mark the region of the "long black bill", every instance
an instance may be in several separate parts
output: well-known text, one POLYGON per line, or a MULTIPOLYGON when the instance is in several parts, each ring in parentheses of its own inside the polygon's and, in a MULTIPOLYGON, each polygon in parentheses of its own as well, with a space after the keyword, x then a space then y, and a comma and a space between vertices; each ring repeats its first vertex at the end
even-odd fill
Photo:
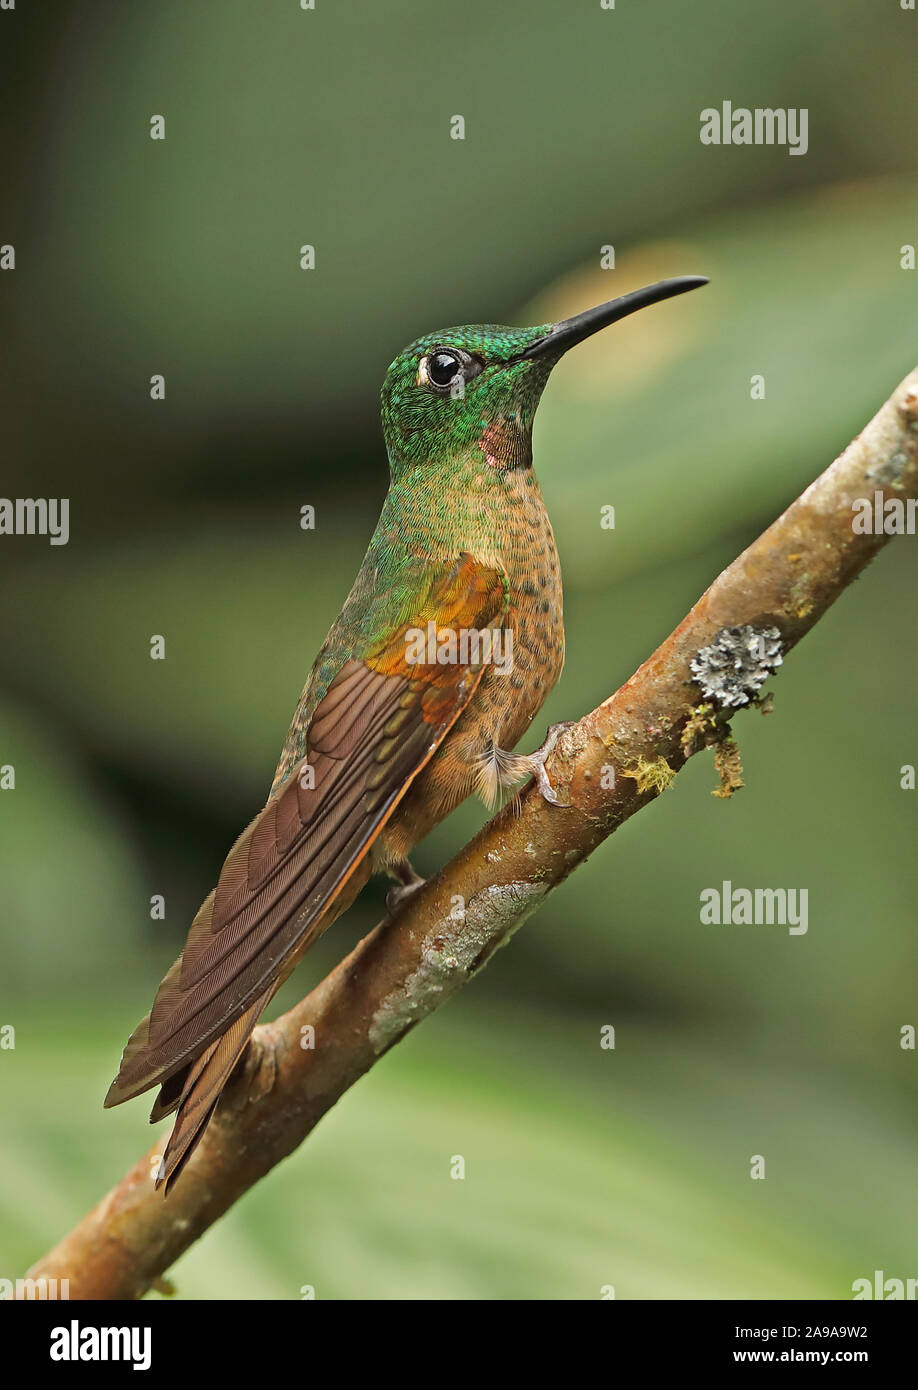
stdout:
POLYGON ((705 277, 691 276, 668 279, 658 282, 557 323, 546 335, 531 345, 520 356, 525 359, 548 354, 561 354, 601 329, 645 307, 702 286, 709 282, 705 277))

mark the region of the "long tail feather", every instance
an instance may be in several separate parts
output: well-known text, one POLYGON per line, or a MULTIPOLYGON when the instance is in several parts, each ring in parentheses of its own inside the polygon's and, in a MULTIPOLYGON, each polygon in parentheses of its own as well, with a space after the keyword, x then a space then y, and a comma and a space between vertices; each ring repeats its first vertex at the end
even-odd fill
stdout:
POLYGON ((274 983, 232 1025, 227 1032, 208 1047, 189 1067, 180 1097, 176 1101, 172 1087, 164 1086, 151 1114, 151 1121, 177 1107, 176 1119, 156 1177, 156 1188, 165 1184, 167 1194, 199 1143, 222 1090, 246 1046, 259 1017, 278 986, 274 983))

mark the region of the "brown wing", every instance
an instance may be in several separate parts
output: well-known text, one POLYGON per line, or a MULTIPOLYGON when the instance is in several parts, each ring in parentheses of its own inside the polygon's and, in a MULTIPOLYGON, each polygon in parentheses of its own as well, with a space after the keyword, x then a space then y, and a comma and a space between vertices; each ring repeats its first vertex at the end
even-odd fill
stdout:
POLYGON ((177 1104, 182 1091, 168 1084, 261 999, 261 1011, 284 970, 332 918, 329 908, 410 785, 460 715, 482 675, 483 668, 411 664, 406 658, 408 628, 425 628, 428 621, 454 628, 491 626, 505 612, 505 586, 500 574, 463 555, 450 571, 432 583, 410 619, 371 650, 345 661, 313 714, 307 741, 307 756, 234 845, 225 862, 217 886, 195 918, 182 956, 163 980, 150 1013, 129 1040, 105 1104, 115 1105, 161 1083, 166 1083, 153 1114, 162 1115, 177 1104))

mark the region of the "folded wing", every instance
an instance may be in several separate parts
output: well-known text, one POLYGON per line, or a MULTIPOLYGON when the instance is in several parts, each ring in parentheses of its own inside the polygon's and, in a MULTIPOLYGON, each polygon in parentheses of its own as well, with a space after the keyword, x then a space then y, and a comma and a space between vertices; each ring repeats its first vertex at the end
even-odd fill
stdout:
POLYGON ((194 919, 183 953, 162 982, 151 1011, 127 1042, 119 1073, 104 1102, 110 1107, 162 1083, 153 1119, 182 1104, 186 1117, 197 1112, 192 1137, 199 1134, 255 1022, 290 965, 332 918, 333 903, 418 773, 426 765, 466 705, 483 673, 481 666, 415 664, 408 660, 408 629, 426 630, 429 621, 454 629, 496 627, 505 613, 506 595, 502 575, 463 554, 449 570, 436 569, 396 630, 344 661, 315 710, 308 731, 306 756, 230 850, 215 888, 194 919))

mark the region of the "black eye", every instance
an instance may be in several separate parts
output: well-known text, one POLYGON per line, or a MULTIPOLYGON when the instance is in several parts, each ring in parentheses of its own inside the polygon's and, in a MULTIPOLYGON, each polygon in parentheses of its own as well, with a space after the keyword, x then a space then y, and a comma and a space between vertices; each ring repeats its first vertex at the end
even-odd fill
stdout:
POLYGON ((430 355, 427 359, 427 375, 430 382, 434 385, 442 388, 448 387, 457 374, 461 372, 462 362, 456 353, 445 350, 441 350, 430 355))
POLYGON ((465 385, 483 370, 484 364, 481 359, 460 348, 442 346, 436 348, 422 358, 419 365, 418 384, 425 385, 434 392, 441 395, 462 394, 465 385))

